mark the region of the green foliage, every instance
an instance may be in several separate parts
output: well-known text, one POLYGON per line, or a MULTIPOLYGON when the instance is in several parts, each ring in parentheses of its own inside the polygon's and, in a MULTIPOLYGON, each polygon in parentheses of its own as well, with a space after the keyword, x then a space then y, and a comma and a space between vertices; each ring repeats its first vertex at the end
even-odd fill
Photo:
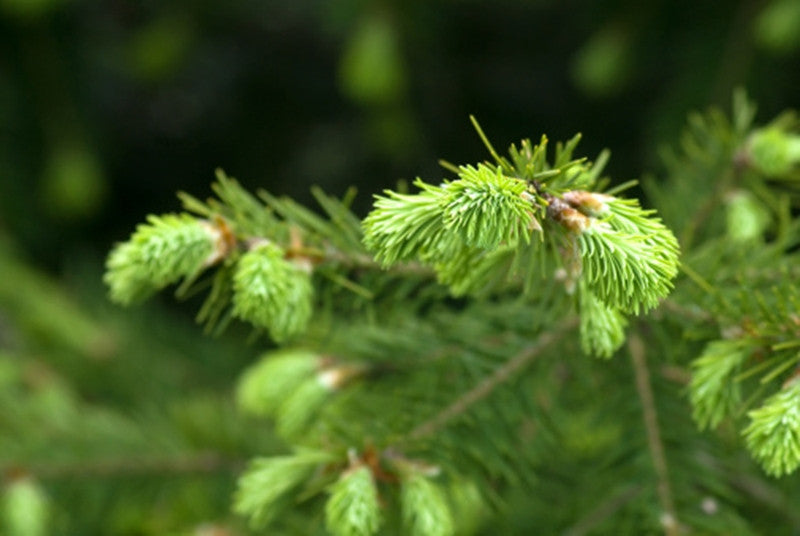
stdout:
POLYGON ((726 202, 726 225, 728 234, 733 241, 740 242, 761 239, 771 223, 771 216, 767 208, 750 192, 743 190, 732 192, 726 202))
POLYGON ((105 280, 110 289, 110 296, 113 301, 126 305, 138 301, 184 277, 189 278, 196 276, 209 262, 213 262, 213 256, 217 241, 213 228, 201 221, 186 214, 147 217, 148 224, 139 225, 128 241, 116 246, 109 255, 105 280))
POLYGON ((578 240, 583 261, 583 276, 589 289, 610 307, 638 314, 641 309, 647 310, 656 306, 671 290, 673 278, 677 275, 679 246, 672 232, 656 218, 652 217, 654 211, 642 209, 635 200, 625 200, 604 196, 582 196, 577 206, 586 212, 599 215, 600 219, 592 221, 581 232, 578 240))
POLYGON ((625 329, 627 322, 624 316, 617 310, 609 307, 604 303, 596 298, 592 292, 582 285, 579 297, 580 325, 581 347, 585 353, 605 358, 611 357, 625 341, 625 329))
POLYGON ((378 533, 382 524, 382 517, 377 488, 370 469, 362 465, 346 470, 330 488, 330 496, 326 502, 325 511, 326 528, 335 536, 370 536, 378 533))
POLYGON ((48 500, 39 484, 29 478, 19 478, 8 484, 3 494, 3 512, 5 520, 5 533, 9 536, 45 536, 48 532, 49 507, 48 500))
POLYGON ((480 163, 477 167, 464 166, 459 169, 459 179, 445 185, 446 194, 443 200, 443 223, 446 228, 458 234, 466 245, 489 249, 493 249, 502 244, 514 247, 519 241, 530 242, 530 232, 534 227, 532 208, 525 195, 527 184, 523 181, 504 176, 500 165, 493 169, 480 163))
MULTIPOLYGON (((561 260, 585 281, 588 289, 611 310, 635 313, 655 307, 669 292, 678 268, 678 243, 671 231, 649 210, 643 210, 636 201, 569 188, 595 186, 600 172, 582 161, 571 158, 579 140, 577 136, 565 144, 558 144, 552 166, 546 160, 546 137, 538 147, 525 140, 518 151, 513 145, 510 151, 512 162, 500 157, 489 144, 498 166, 458 167, 459 179, 436 187, 417 181, 422 193, 415 195, 387 192, 387 197, 378 197, 374 209, 365 220, 365 243, 385 265, 414 258, 432 264, 440 279, 456 296, 484 290, 490 283, 507 277, 509 261, 515 268, 532 255, 527 251, 541 246, 530 242, 530 232, 537 230, 567 243, 561 260), (570 257, 571 243, 578 243, 581 260, 570 257), (545 214, 548 218, 545 228, 538 219, 545 214), (521 178, 505 175, 511 172, 521 178)), ((596 336, 607 341, 598 353, 607 354, 620 345, 623 319, 614 314, 599 322, 606 334, 596 336)), ((584 321, 584 348, 593 348, 597 342, 590 342, 589 321, 584 321)))
MULTIPOLYGON (((247 460, 306 444, 327 452, 363 451, 378 488, 385 536, 406 535, 400 498, 402 482, 390 460, 405 456, 442 469, 442 477, 426 477, 446 492, 458 534, 762 534, 800 533, 798 473, 772 480, 743 452, 745 417, 796 375, 798 306, 790 301, 798 274, 798 174, 785 141, 798 132, 789 124, 756 124, 753 105, 738 106, 732 116, 715 111, 689 115, 689 135, 676 139, 688 104, 724 98, 732 83, 750 85, 769 111, 797 101, 800 6, 796 0, 704 4, 688 13, 686 3, 571 2, 406 2, 67 2, 60 0, 0 0, 3 34, 0 109, 5 134, 0 149, 0 234, 14 236, 18 250, 0 250, 0 489, 31 481, 46 500, 47 535, 324 535, 324 491, 345 469, 344 455, 315 469, 265 530, 247 530, 247 519, 230 513, 230 491, 247 460), (468 128, 456 128, 467 107, 490 114, 491 136, 503 145, 519 124, 579 125, 597 143, 614 149, 613 179, 600 177, 604 152, 593 163, 542 137, 517 145, 502 163, 459 160, 525 182, 537 228, 525 229, 534 243, 471 245, 458 233, 441 237, 430 256, 417 252, 383 271, 361 241, 361 222, 371 191, 430 164, 430 149, 452 159, 475 145, 468 128), (305 200, 304 184, 315 183, 336 194, 353 185, 341 200, 315 191, 316 209, 264 192, 250 192, 224 176, 212 186, 214 199, 184 200, 184 208, 217 229, 216 261, 178 290, 190 303, 170 309, 163 299, 123 312, 101 301, 95 249, 120 238, 132 212, 152 213, 165 190, 180 188, 205 195, 205 173, 221 160, 248 172, 248 189, 261 186, 305 200), (680 239, 683 265, 670 294, 646 316, 633 319, 584 290, 581 251, 549 203, 575 191, 639 197, 644 208, 654 207, 680 239), (313 318, 288 350, 310 358, 249 379, 252 409, 246 416, 232 407, 231 384, 273 341, 252 338, 233 316, 233 278, 242 255, 263 238, 282 249, 285 260, 313 267, 313 318), (692 372, 741 395, 730 400, 722 426, 700 432, 690 418, 692 372), (305 383, 322 404, 295 404, 315 408, 286 442, 273 437, 279 409, 305 383), (748 357, 730 374, 722 358, 697 370, 689 363, 718 341, 747 345, 748 357), (609 352, 627 337, 644 341, 644 373, 623 344, 612 361, 589 360, 581 352, 609 352), (311 388, 350 365, 364 374, 328 392, 311 388), (213 339, 200 337, 184 313, 193 306, 213 339), (666 169, 658 168, 655 150, 669 144, 678 150, 666 169), (623 177, 641 177, 641 189, 612 188, 623 177), (629 326, 618 336, 615 318, 629 326)), ((0 511, 0 532, 6 535, 27 511, 24 500, 0 511)), ((157 289, 136 269, 125 277, 136 302, 157 289)), ((605 217, 568 203, 593 222, 605 217)), ((441 187, 437 172, 416 171, 441 187)), ((478 229, 492 240, 499 229, 478 229)))
POLYGON ((412 473, 405 478, 401 485, 401 506, 405 525, 410 536, 452 536, 455 532, 453 516, 444 492, 437 484, 427 477, 417 473, 412 473))
POLYGON ((310 279, 309 270, 302 265, 285 258, 285 252, 275 245, 270 243, 256 244, 252 249, 240 257, 233 278, 233 315, 247 321, 258 327, 267 329, 274 340, 281 342, 305 330, 312 315, 313 288, 310 279))
POLYGON ((369 249, 375 251, 375 258, 385 266, 389 266, 399 261, 411 259, 417 256, 433 256, 446 237, 442 223, 441 205, 445 196, 444 189, 426 184, 418 179, 413 183, 423 191, 415 195, 402 194, 386 190, 386 196, 376 196, 375 210, 368 215, 364 222, 365 235, 364 242, 369 249))
POLYGON ((237 492, 234 501, 234 511, 249 517, 253 526, 264 527, 274 520, 290 503, 292 493, 302 486, 305 482, 320 465, 332 459, 327 453, 307 450, 298 450, 294 455, 269 458, 254 459, 239 479, 237 492))
POLYGON ((305 380, 291 395, 290 394, 277 409, 277 415, 276 430, 282 437, 295 438, 302 434, 315 415, 325 402, 331 392, 331 386, 325 384, 322 377, 315 375, 305 380))
POLYGON ((746 340, 722 340, 709 343, 699 358, 692 362, 692 379, 689 387, 694 419, 702 429, 709 428, 716 428, 724 418, 733 414, 741 402, 741 385, 733 380, 740 371, 745 361, 754 350, 753 342, 746 340))
MULTIPOLYGON (((753 106, 737 95, 732 121, 717 112, 694 117, 681 154, 674 155, 665 187, 645 187, 678 223, 689 247, 684 249, 655 211, 619 194, 634 183, 612 187, 601 174, 609 153, 593 162, 573 156, 581 136, 559 143, 521 141, 501 157, 473 120, 494 162, 445 167, 457 176, 434 185, 417 178, 415 193, 386 190, 362 222, 349 210, 349 197, 340 201, 315 192, 324 215, 261 191, 254 197, 221 172, 213 188, 218 198, 202 202, 183 193, 184 208, 206 219, 179 217, 208 231, 213 247, 193 270, 172 268, 170 273, 186 276, 188 290, 211 288, 200 316, 223 324, 226 314, 268 331, 277 344, 302 338, 302 345, 269 352, 243 374, 236 394, 241 410, 273 420, 277 434, 297 451, 294 455, 257 459, 239 480, 234 509, 257 526, 289 527, 298 512, 323 508, 327 532, 339 535, 403 534, 424 535, 477 534, 500 504, 529 488, 545 503, 585 474, 620 475, 635 483, 609 492, 598 482, 593 492, 575 498, 576 508, 540 531, 580 533, 628 526, 655 532, 669 518, 700 531, 748 533, 748 516, 736 504, 744 484, 732 480, 719 458, 732 439, 724 435, 750 407, 750 423, 742 432, 747 447, 770 475, 788 474, 800 466, 796 369, 800 361, 797 311, 800 293, 792 283, 800 233, 792 211, 799 205, 791 153, 792 119, 787 115, 761 130, 752 128, 753 106), (696 191, 701 198, 670 206, 667 193, 696 191), (606 358, 625 350, 632 360, 586 361, 580 353, 606 358), (688 392, 694 423, 683 405, 668 401, 688 392), (618 521, 606 527, 602 511, 617 510, 618 521), (195 276, 212 263, 218 270, 205 281, 195 276), (651 488, 639 483, 642 471, 654 471, 651 488), (717 519, 697 511, 723 510, 717 519), (628 316, 657 311, 632 323, 628 316), (647 449, 651 461, 635 453, 647 449)), ((149 228, 111 252, 108 281, 116 288, 155 290, 153 271, 122 261, 154 232, 149 228)))
POLYGON ((582 259, 583 275, 588 289, 595 293, 597 297, 610 307, 619 309, 625 312, 638 314, 642 309, 646 311, 658 305, 660 299, 665 297, 672 288, 671 280, 677 273, 677 241, 674 249, 668 249, 652 246, 646 235, 632 234, 616 229, 608 222, 599 222, 582 231, 578 239, 582 259))
POLYGON ((750 138, 749 155, 752 160, 752 165, 759 171, 768 177, 777 177, 786 176, 800 164, 800 135, 789 132, 778 126, 773 126, 755 131, 750 138))
POLYGON ((319 357, 311 352, 294 350, 287 350, 279 353, 271 353, 265 356, 257 363, 244 372, 238 386, 237 395, 238 404, 244 410, 257 415, 273 415, 281 404, 291 395, 304 380, 312 375, 320 366, 319 357))
POLYGON ((766 399, 761 407, 749 412, 750 423, 743 431, 748 448, 756 459, 761 463, 767 473, 776 476, 780 476, 794 472, 800 465, 800 381, 794 379, 777 393, 766 399))

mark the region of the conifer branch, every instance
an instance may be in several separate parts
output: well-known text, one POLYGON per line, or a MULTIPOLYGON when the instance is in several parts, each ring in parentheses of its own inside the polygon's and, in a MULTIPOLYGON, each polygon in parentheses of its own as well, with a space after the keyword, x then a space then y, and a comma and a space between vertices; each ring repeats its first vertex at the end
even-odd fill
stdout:
MULTIPOLYGON (((328 531, 336 535, 372 535, 384 530, 426 536, 462 533, 460 514, 485 507, 481 491, 532 480, 548 433, 531 433, 530 451, 507 452, 521 438, 517 424, 531 398, 520 390, 526 367, 544 354, 566 370, 558 356, 563 348, 609 358, 625 343, 628 317, 653 310, 672 292, 680 268, 678 240, 656 212, 619 195, 629 184, 610 189, 601 174, 609 153, 601 153, 596 162, 573 157, 580 135, 549 149, 546 136, 537 144, 524 140, 501 157, 472 119, 495 162, 446 167, 457 177, 431 183, 416 179, 417 193, 385 190, 363 222, 350 211, 348 195, 342 201, 313 192, 325 215, 265 192, 251 195, 222 173, 213 187, 218 199, 202 202, 183 194, 185 213, 152 218, 109 255, 107 280, 113 300, 127 304, 182 280, 182 289, 212 287, 200 315, 211 323, 235 317, 267 331, 278 345, 302 335, 303 347, 270 352, 243 375, 236 395, 242 410, 274 421, 276 433, 294 447, 294 454, 254 460, 240 477, 234 509, 259 526, 279 520, 298 501, 328 493, 323 513, 328 531), (440 481, 424 461, 414 460, 405 469, 395 448, 411 445, 418 460, 434 460, 439 450, 453 449, 440 481), (480 422, 487 438, 471 436, 459 425, 469 418, 480 422), (458 459, 478 460, 473 474, 459 474, 458 459), (484 405, 505 396, 524 404, 498 404, 489 411, 484 405), (439 388, 458 384, 454 397, 439 388), (445 290, 459 299, 442 302, 445 290), (573 331, 580 340, 561 343, 573 331), (213 277, 198 278, 207 269, 213 277)), ((693 117, 694 130, 683 147, 694 166, 680 192, 688 202, 661 202, 691 240, 712 239, 689 252, 677 295, 647 325, 666 360, 661 374, 687 385, 698 427, 711 428, 743 408, 755 407, 743 433, 748 448, 769 474, 780 475, 800 468, 800 384, 795 377, 800 345, 799 293, 791 283, 800 231, 793 219, 800 141, 785 121, 751 133, 746 105, 731 124, 719 113, 693 117), (706 348, 688 368, 677 353, 706 348), (766 181, 779 182, 786 191, 772 195, 766 181), (744 405, 740 391, 758 383, 744 405), (778 393, 764 393, 781 380, 778 393)), ((697 520, 675 504, 684 502, 681 460, 667 457, 642 333, 628 337, 628 347, 638 395, 664 533, 674 536, 697 520)), ((644 494, 644 486, 617 487, 618 494, 598 503, 590 497, 570 534, 586 534, 644 494)), ((616 428, 580 431, 574 439, 553 425, 555 441, 563 441, 565 461, 579 468, 588 444, 615 440, 616 428)), ((567 404, 597 400, 593 387, 563 394, 567 404)), ((556 403, 555 386, 544 386, 541 397, 556 403)), ((524 418, 533 424, 539 403, 524 418)), ((600 415, 591 407, 584 423, 600 415)), ((720 516, 708 525, 728 523, 720 516)))
POLYGON ((222 472, 234 474, 239 473, 249 460, 233 458, 214 452, 202 452, 183 456, 147 457, 136 456, 75 461, 76 462, 38 462, 23 464, 8 464, 0 467, 0 475, 19 474, 29 474, 40 480, 111 478, 140 475, 210 473, 222 472))
POLYGON ((585 516, 577 521, 574 525, 563 532, 563 536, 583 536, 587 534, 591 534, 601 523, 613 515, 623 507, 641 495, 644 488, 640 485, 632 485, 620 492, 602 501, 595 509, 591 511, 585 516))
POLYGON ((489 396, 494 390, 524 368, 547 348, 556 343, 577 326, 579 322, 577 318, 563 320, 558 328, 544 333, 533 343, 524 350, 509 360, 472 389, 464 393, 448 406, 431 418, 414 428, 407 436, 407 440, 417 440, 429 437, 448 425, 471 408, 474 404, 489 396))
POLYGON ((638 334, 632 334, 628 340, 628 347, 634 369, 637 392, 642 405, 643 416, 649 448, 658 481, 657 492, 664 515, 662 522, 666 536, 678 536, 680 532, 680 526, 669 480, 669 473, 658 421, 657 413, 646 360, 645 346, 638 334))

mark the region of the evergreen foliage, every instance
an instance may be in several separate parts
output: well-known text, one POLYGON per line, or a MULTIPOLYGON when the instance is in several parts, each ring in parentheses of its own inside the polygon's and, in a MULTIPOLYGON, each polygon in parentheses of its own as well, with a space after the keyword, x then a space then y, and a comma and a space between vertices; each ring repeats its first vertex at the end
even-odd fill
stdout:
POLYGON ((254 460, 240 478, 237 495, 234 501, 234 509, 238 512, 249 516, 255 526, 264 526, 280 513, 285 504, 279 505, 294 488, 300 487, 313 473, 319 464, 330 458, 324 452, 300 451, 294 455, 259 459, 254 460))
POLYGON ((239 259, 233 278, 233 315, 251 323, 255 326, 268 329, 273 339, 280 342, 304 330, 311 316, 313 291, 308 271, 290 260, 284 259, 284 251, 270 243, 256 244, 239 259))
POLYGON ((635 184, 613 185, 602 173, 609 154, 603 151, 594 162, 575 156, 580 135, 551 148, 548 139, 522 141, 502 157, 472 120, 494 161, 458 166, 444 164, 457 178, 434 183, 416 179, 416 193, 388 190, 375 198, 373 210, 361 221, 349 209, 350 196, 340 201, 316 191, 324 216, 266 192, 251 195, 221 172, 208 202, 182 194, 186 214, 155 218, 110 253, 106 278, 113 299, 124 304, 184 278, 184 294, 209 289, 199 320, 221 329, 234 317, 267 334, 280 348, 268 352, 242 375, 237 397, 241 410, 273 421, 278 435, 294 448, 294 454, 256 458, 238 481, 234 510, 268 531, 290 530, 297 512, 312 511, 332 535, 410 534, 440 536, 477 533, 498 510, 524 496, 543 533, 646 532, 756 533, 764 526, 739 504, 752 487, 733 478, 737 464, 719 454, 734 444, 744 445, 769 476, 788 475, 800 466, 800 407, 798 306, 800 293, 793 284, 800 227, 792 211, 798 204, 797 123, 786 114, 764 128, 753 127, 754 107, 737 93, 731 120, 717 110, 692 117, 679 152, 666 155, 669 177, 642 186, 659 213, 620 193, 635 184), (569 490, 592 467, 598 483, 571 502, 574 511, 548 512, 549 499, 569 490), (601 486, 613 474, 621 484, 610 490, 601 486))
POLYGON ((330 488, 330 497, 326 504, 326 525, 330 532, 337 536, 367 536, 378 533, 382 523, 378 493, 369 467, 362 465, 345 471, 341 476, 330 488))
POLYGON ((440 487, 425 476, 417 473, 406 476, 401 485, 401 504, 405 525, 409 534, 416 536, 450 536, 455 533, 453 517, 446 496, 440 487))
POLYGON ((762 407, 748 412, 751 422, 743 431, 748 447, 762 464, 768 473, 777 476, 794 472, 800 464, 800 389, 799 382, 795 379, 781 390, 764 401, 762 407))

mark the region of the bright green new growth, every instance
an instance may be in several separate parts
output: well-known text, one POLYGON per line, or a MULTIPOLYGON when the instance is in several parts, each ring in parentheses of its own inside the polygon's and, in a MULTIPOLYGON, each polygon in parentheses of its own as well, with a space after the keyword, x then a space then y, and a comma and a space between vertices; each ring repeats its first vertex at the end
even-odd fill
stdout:
POLYGON ((401 482, 401 507, 404 524, 410 536, 452 536, 455 532, 454 519, 447 498, 441 487, 430 479, 418 473, 411 473, 401 482))
POLYGON ((624 313, 637 314, 655 307, 669 294, 678 271, 679 245, 673 233, 649 210, 642 209, 637 201, 584 190, 596 186, 605 155, 597 166, 571 157, 580 137, 574 137, 568 144, 558 145, 552 166, 546 159, 546 138, 536 147, 526 140, 510 150, 512 163, 490 149, 498 164, 457 167, 458 180, 435 186, 416 180, 420 193, 413 195, 390 192, 376 198, 375 208, 364 221, 365 244, 386 268, 399 261, 416 260, 432 266, 440 282, 448 286, 453 295, 485 294, 523 284, 524 292, 534 294, 551 274, 541 273, 539 284, 532 284, 532 271, 542 268, 543 262, 530 262, 535 253, 542 259, 548 254, 567 267, 567 292, 578 277, 586 291, 580 302, 582 348, 595 355, 609 356, 624 342, 624 313), (539 232, 549 243, 529 240, 533 231, 539 232), (567 246, 546 252, 545 246, 560 243, 567 246))
POLYGON ((726 226, 728 234, 733 241, 744 242, 760 239, 771 223, 771 216, 767 208, 752 194, 745 190, 739 190, 731 193, 726 201, 726 226))
POLYGON ((602 221, 591 225, 578 236, 582 260, 583 277, 589 289, 596 294, 598 298, 610 307, 619 309, 624 312, 637 314, 642 310, 649 310, 658 305, 660 299, 666 297, 672 288, 672 279, 677 273, 677 250, 654 244, 658 239, 651 235, 633 234, 615 228, 610 222, 602 221))
POLYGON ((618 310, 611 308, 601 301, 583 284, 580 289, 579 301, 581 346, 585 353, 599 357, 610 358, 625 341, 625 329, 627 325, 627 320, 618 310))
POLYGON ((795 378, 779 392, 766 399, 761 407, 748 413, 751 422, 743 431, 747 446, 753 455, 762 465, 767 473, 776 476, 792 473, 800 466, 800 380, 795 378))
POLYGON ((110 290, 110 296, 113 301, 125 305, 144 299, 154 292, 176 282, 182 278, 191 278, 201 271, 213 258, 218 238, 212 227, 203 221, 185 214, 168 214, 161 216, 149 216, 146 224, 140 224, 129 240, 116 246, 109 256, 104 279, 110 290))
POLYGON ((446 193, 443 198, 443 222, 446 228, 457 233, 467 245, 482 248, 493 249, 502 244, 514 246, 520 241, 529 242, 533 216, 530 195, 524 195, 527 189, 527 182, 504 176, 501 166, 492 167, 479 163, 477 167, 463 166, 459 168, 459 180, 447 183, 443 187, 446 193))
POLYGON ((441 205, 445 194, 442 188, 429 185, 418 179, 413 183, 423 190, 417 195, 402 194, 386 190, 386 196, 376 196, 375 208, 364 221, 365 236, 364 243, 370 250, 375 252, 375 259, 387 267, 399 261, 408 260, 436 249, 445 235, 445 231, 443 227, 441 205))
POLYGON ((654 211, 642 209, 636 200, 627 200, 605 195, 582 194, 575 202, 579 210, 597 218, 589 223, 579 236, 579 241, 583 263, 584 278, 589 288, 610 307, 619 309, 624 312, 638 314, 640 310, 648 310, 658 305, 660 300, 668 295, 672 288, 672 280, 677 275, 679 248, 677 240, 670 230, 657 218, 653 217, 654 211))
POLYGON ((307 450, 300 450, 293 455, 287 456, 255 459, 250 464, 238 481, 238 486, 234 501, 234 509, 237 513, 248 516, 253 527, 263 527, 270 523, 284 508, 283 501, 287 500, 292 491, 300 487, 320 465, 332 460, 330 455, 323 452, 307 450))
POLYGON ((305 330, 311 317, 313 289, 308 271, 296 263, 286 259, 284 251, 276 245, 267 242, 255 246, 240 258, 233 277, 233 315, 247 321, 258 327, 267 329, 274 340, 281 342, 305 330))
POLYGON ((49 510, 48 499, 41 486, 29 477, 22 477, 7 483, 4 487, 0 509, 5 523, 3 523, 4 534, 11 536, 45 536, 50 533, 48 526, 49 510))
POLYGON ((777 178, 787 175, 800 164, 800 135, 785 130, 776 125, 755 131, 752 135, 750 142, 750 157, 754 166, 767 176, 777 178))
POLYGON ((280 436, 287 438, 295 438, 301 434, 332 392, 332 386, 325 384, 320 376, 314 375, 303 382, 285 400, 276 410, 276 430, 280 436))
POLYGON ((381 508, 378 497, 378 492, 370 469, 366 466, 361 465, 344 472, 341 476, 330 488, 331 494, 326 503, 325 510, 326 527, 334 536, 371 536, 377 534, 382 524, 381 508))
POLYGON ((712 341, 705 349, 702 355, 692 363, 692 378, 689 388, 690 398, 693 408, 693 418, 701 429, 714 428, 726 417, 732 414, 741 402, 741 391, 739 383, 732 381, 744 362, 752 354, 753 346, 748 341, 730 340, 712 341))
POLYGON ((241 408, 255 415, 270 416, 275 414, 278 409, 287 399, 303 382, 314 374, 320 368, 320 359, 318 355, 307 351, 290 349, 279 352, 273 352, 266 355, 258 362, 247 369, 241 377, 237 391, 237 401, 241 408))

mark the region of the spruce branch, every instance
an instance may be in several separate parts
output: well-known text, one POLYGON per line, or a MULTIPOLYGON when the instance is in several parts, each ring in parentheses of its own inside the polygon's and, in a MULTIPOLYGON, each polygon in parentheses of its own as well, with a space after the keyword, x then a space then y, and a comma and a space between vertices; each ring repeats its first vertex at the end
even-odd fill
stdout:
POLYGON ((2 517, 5 533, 14 536, 43 536, 49 533, 48 526, 51 520, 51 510, 50 503, 43 487, 40 483, 28 476, 14 479, 5 485, 0 496, 0 513, 2 517))
POLYGON ((233 315, 249 322, 257 327, 266 328, 275 341, 283 341, 305 330, 312 315, 313 289, 307 264, 295 262, 285 258, 285 252, 271 242, 257 243, 252 249, 240 257, 233 278, 233 315))
POLYGON ((455 525, 452 513, 443 489, 429 478, 418 472, 411 472, 401 481, 401 507, 404 523, 410 536, 452 536, 455 532, 455 525))
POLYGON ((326 528, 335 536, 371 536, 378 533, 383 523, 377 487, 369 467, 365 465, 357 465, 342 473, 339 479, 330 486, 330 496, 326 502, 325 511, 326 528))
POLYGON ((693 408, 693 417, 701 429, 714 428, 727 416, 732 414, 741 402, 741 393, 740 384, 733 379, 754 349, 753 342, 739 339, 714 341, 708 344, 700 357, 691 363, 692 373, 689 389, 690 398, 693 408))
POLYGON ((260 458, 253 460, 238 481, 237 490, 234 500, 234 510, 238 513, 249 517, 252 527, 265 527, 275 519, 287 506, 289 495, 303 484, 319 466, 333 461, 331 454, 319 451, 307 450, 297 450, 294 455, 268 458, 260 458))
POLYGON ((415 427, 407 436, 407 440, 420 440, 433 435, 469 410, 473 405, 487 397, 499 386, 510 379, 513 375, 523 369, 547 348, 556 343, 569 333, 578 323, 577 319, 566 319, 556 328, 539 336, 535 342, 513 357, 473 388, 460 396, 449 405, 431 418, 415 427))
MULTIPOLYGON (((349 210, 349 195, 342 201, 314 192, 325 215, 263 191, 254 197, 222 174, 215 188, 218 199, 202 202, 184 195, 185 208, 206 219, 170 215, 188 230, 175 241, 152 219, 143 232, 111 253, 108 279, 117 296, 140 297, 182 278, 191 281, 210 264, 218 269, 211 284, 213 301, 202 313, 220 319, 227 313, 264 329, 280 344, 302 335, 304 348, 269 353, 244 373, 236 395, 244 411, 273 419, 281 438, 327 451, 304 461, 303 454, 260 460, 242 475, 235 509, 257 522, 270 523, 299 497, 308 498, 327 488, 326 527, 336 535, 365 535, 394 530, 435 535, 462 533, 460 519, 504 485, 531 481, 545 443, 562 432, 557 403, 595 401, 596 391, 563 393, 522 371, 542 355, 550 356, 553 373, 569 377, 574 366, 560 357, 580 347, 586 353, 607 359, 625 343, 628 316, 653 310, 673 291, 681 253, 678 241, 656 212, 620 195, 631 183, 610 190, 601 175, 607 152, 594 162, 574 156, 580 135, 549 149, 545 136, 537 146, 526 139, 501 157, 476 125, 496 162, 448 167, 457 177, 435 184, 415 180, 416 194, 384 191, 363 223, 349 210), (447 479, 393 465, 398 448, 446 468, 447 479), (160 264, 130 259, 167 255, 151 236, 161 232, 175 250, 160 264), (379 454, 344 461, 345 450, 366 448, 379 454), (470 477, 456 475, 465 458, 477 467, 470 477), (546 405, 553 423, 534 423, 546 405), (190 227, 207 250, 192 246, 190 227), (482 438, 463 423, 476 422, 482 438), (525 433, 525 452, 514 449, 525 433), (565 340, 578 327, 581 340, 565 340), (445 290, 462 299, 444 300, 445 290), (532 400, 528 387, 541 386, 532 400)), ((682 284, 662 313, 643 321, 672 377, 684 381, 683 351, 705 347, 692 364, 688 392, 697 426, 712 429, 739 408, 758 403, 769 386, 790 376, 784 387, 752 412, 744 436, 748 447, 771 475, 787 474, 800 465, 799 389, 794 374, 799 360, 798 297, 792 281, 800 228, 792 222, 792 166, 786 167, 786 147, 770 147, 777 128, 787 140, 793 131, 781 123, 748 137, 750 119, 744 112, 732 122, 714 115, 692 119, 695 131, 684 150, 699 165, 691 169, 688 208, 663 202, 674 226, 690 222, 687 237, 714 238, 688 252, 684 273, 704 288, 682 284), (788 193, 771 195, 769 187, 779 180, 788 193), (744 405, 741 392, 752 383, 759 384, 744 405)), ((677 455, 668 468, 663 433, 674 416, 654 393, 647 363, 651 350, 636 333, 627 341, 643 418, 665 533, 672 535, 695 523, 696 514, 683 510, 685 465, 677 455)), ((624 488, 610 500, 581 509, 589 514, 572 529, 587 532, 612 513, 638 507, 647 495, 637 486, 624 488)))
POLYGON ((212 224, 185 214, 167 214, 162 216, 149 216, 146 224, 139 225, 128 241, 116 246, 109 255, 106 274, 104 279, 110 290, 110 297, 113 301, 125 305, 138 301, 182 278, 190 278, 196 275, 205 267, 218 261, 221 256, 220 247, 227 247, 225 241, 221 239, 222 231, 212 224))
POLYGON ((595 296, 583 283, 580 290, 579 301, 581 347, 585 353, 608 359, 621 347, 625 340, 625 329, 628 320, 617 310, 609 307, 595 296))
POLYGON ((5 465, 0 465, 0 473, 7 474, 22 472, 31 475, 39 480, 48 481, 102 478, 114 478, 130 476, 140 476, 174 474, 233 473, 240 472, 247 460, 228 456, 218 452, 199 452, 184 455, 162 456, 124 456, 75 461, 55 461, 5 465))
POLYGON ((364 221, 364 242, 367 248, 375 253, 375 258, 387 267, 401 260, 414 259, 422 254, 441 247, 440 243, 446 234, 443 226, 441 205, 445 195, 443 188, 429 185, 418 179, 413 183, 420 188, 421 192, 415 195, 401 194, 387 190, 384 196, 376 196, 375 208, 364 221))
POLYGON ((241 377, 237 391, 237 399, 239 407, 255 415, 274 415, 280 406, 306 379, 311 377, 322 365, 320 357, 316 354, 308 351, 292 349, 269 353, 262 357, 260 361, 247 369, 241 377))
POLYGON ((800 135, 778 125, 774 125, 759 129, 751 134, 747 148, 747 156, 752 166, 769 178, 797 179, 797 169, 800 164, 800 135))
POLYGON ((444 226, 459 234, 466 245, 493 250, 501 244, 514 246, 520 241, 529 243, 531 229, 540 228, 538 223, 533 222, 534 217, 530 194, 527 194, 527 182, 505 176, 501 167, 492 168, 480 163, 477 167, 463 166, 459 169, 459 179, 443 186, 446 192, 443 200, 444 226))
POLYGON ((677 273, 677 252, 665 250, 651 244, 646 236, 617 230, 607 222, 601 221, 593 223, 581 232, 578 238, 582 260, 582 276, 587 286, 598 298, 611 307, 634 314, 654 308, 672 290, 672 279, 677 273))
POLYGON ((800 380, 795 376, 779 392, 766 399, 760 408, 753 410, 748 413, 751 422, 743 431, 747 446, 753 455, 761 464, 766 472, 774 476, 780 476, 794 472, 800 465, 800 380))

